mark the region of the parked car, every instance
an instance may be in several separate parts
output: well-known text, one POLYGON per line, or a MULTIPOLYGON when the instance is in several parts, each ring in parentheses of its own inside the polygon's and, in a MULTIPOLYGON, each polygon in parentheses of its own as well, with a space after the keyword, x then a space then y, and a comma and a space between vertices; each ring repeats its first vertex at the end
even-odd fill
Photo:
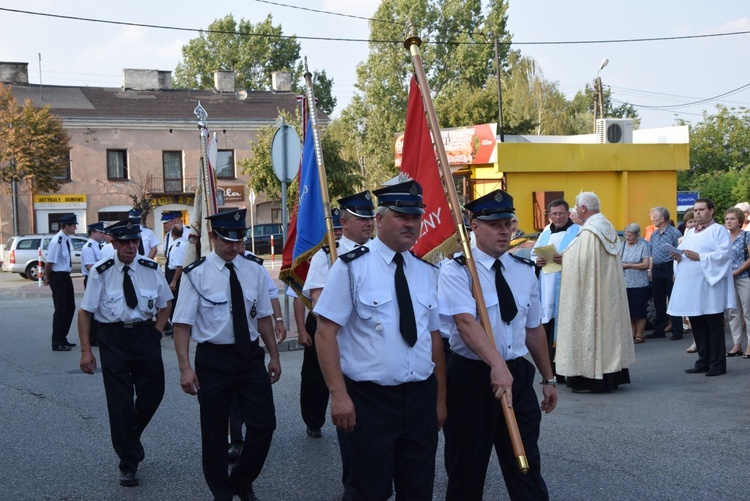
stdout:
MULTIPOLYGON (((6 242, 2 267, 2 271, 17 273, 23 277, 32 280, 38 280, 38 247, 42 246, 42 266, 44 266, 49 243, 54 236, 53 234, 43 235, 38 234, 34 235, 25 235, 13 236, 6 242)), ((81 272, 81 251, 88 238, 80 235, 71 235, 72 264, 73 272, 81 272)))
POLYGON ((271 236, 273 236, 274 242, 275 254, 281 254, 284 245, 283 234, 283 227, 281 223, 268 223, 264 224, 257 224, 252 229, 248 229, 245 241, 245 249, 252 251, 253 237, 254 233, 255 254, 271 254, 271 236))

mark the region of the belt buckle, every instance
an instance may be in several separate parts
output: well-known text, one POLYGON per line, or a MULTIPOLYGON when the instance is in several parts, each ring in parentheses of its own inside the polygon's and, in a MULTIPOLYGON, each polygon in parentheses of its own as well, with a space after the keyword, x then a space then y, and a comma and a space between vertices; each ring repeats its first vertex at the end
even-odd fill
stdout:
POLYGON ((134 322, 132 321, 128 321, 130 322, 123 322, 123 327, 127 329, 132 329, 134 325, 134 322))

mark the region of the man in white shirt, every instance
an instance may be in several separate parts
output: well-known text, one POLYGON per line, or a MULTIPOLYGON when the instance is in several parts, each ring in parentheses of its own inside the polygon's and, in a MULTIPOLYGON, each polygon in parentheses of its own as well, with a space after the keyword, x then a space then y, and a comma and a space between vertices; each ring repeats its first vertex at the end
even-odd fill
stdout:
POLYGON ((67 337, 75 312, 74 286, 70 276, 72 269, 72 246, 70 236, 74 234, 77 228, 77 219, 75 214, 69 213, 59 218, 60 230, 51 240, 48 247, 44 271, 44 285, 50 285, 55 310, 53 315, 52 338, 52 351, 69 351, 77 344, 68 342, 67 337))

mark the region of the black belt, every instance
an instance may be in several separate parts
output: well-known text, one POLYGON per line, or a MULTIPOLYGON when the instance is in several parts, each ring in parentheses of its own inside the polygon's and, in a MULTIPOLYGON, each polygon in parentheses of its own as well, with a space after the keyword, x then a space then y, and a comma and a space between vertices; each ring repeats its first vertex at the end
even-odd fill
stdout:
POLYGON ((57 271, 51 270, 51 273, 55 273, 70 274, 73 272, 69 271, 57 271))
MULTIPOLYGON (((454 351, 454 355, 473 365, 482 365, 486 366, 485 362, 481 360, 471 359, 470 358, 455 354, 454 351)), ((505 363, 508 369, 514 369, 519 361, 522 357, 509 360, 505 360, 505 363)))
POLYGON ((124 322, 102 323, 99 324, 105 327, 131 329, 146 327, 150 327, 155 325, 154 321, 148 320, 150 321, 134 321, 124 322))
POLYGON ((654 263, 653 266, 664 266, 668 265, 672 266, 673 264, 673 262, 671 261, 666 261, 668 262, 660 263, 654 263))

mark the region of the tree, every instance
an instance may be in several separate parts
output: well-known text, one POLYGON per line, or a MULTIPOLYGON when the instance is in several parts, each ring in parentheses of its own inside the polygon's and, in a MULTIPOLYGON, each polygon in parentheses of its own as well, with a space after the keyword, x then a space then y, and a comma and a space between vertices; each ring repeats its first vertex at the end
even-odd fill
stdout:
POLYGON ((690 127, 690 151, 691 173, 696 174, 736 170, 743 170, 750 166, 750 110, 744 107, 736 108, 728 108, 720 104, 716 106, 717 113, 710 115, 704 111, 702 122, 690 127))
POLYGON ((50 111, 50 106, 36 107, 27 99, 23 106, 19 105, 13 94, 11 86, 0 84, 0 148, 0 181, 5 183, 20 182, 25 184, 30 193, 45 192, 57 192, 65 175, 69 160, 69 138, 62 126, 62 121, 50 111))
MULTIPOLYGON (((272 142, 277 126, 273 125, 261 129, 251 147, 251 157, 241 161, 240 166, 242 172, 249 175, 250 179, 248 184, 255 192, 264 192, 270 199, 277 200, 281 198, 281 184, 274 173, 270 154, 272 142)), ((331 200, 359 191, 362 180, 357 163, 341 157, 342 143, 325 129, 321 133, 321 145, 326 172, 329 195, 331 200)), ((289 208, 292 208, 297 197, 297 183, 290 183, 287 198, 289 208)), ((299 121, 284 113, 282 115, 287 124, 293 125, 302 138, 299 121)))
MULTIPOLYGON (((302 78, 304 69, 300 57, 300 45, 294 36, 284 38, 281 25, 274 25, 270 13, 263 21, 254 24, 241 18, 238 24, 230 13, 223 18, 213 21, 206 32, 191 40, 182 49, 183 60, 176 66, 174 84, 176 88, 210 89, 214 86, 214 70, 230 70, 235 72, 235 85, 236 89, 255 90, 270 90, 273 71, 287 71, 291 73, 294 92, 302 92, 303 87, 302 78)), ((332 80, 327 77, 325 71, 313 72, 313 76, 319 108, 326 114, 331 114, 337 102, 331 94, 332 80)))

